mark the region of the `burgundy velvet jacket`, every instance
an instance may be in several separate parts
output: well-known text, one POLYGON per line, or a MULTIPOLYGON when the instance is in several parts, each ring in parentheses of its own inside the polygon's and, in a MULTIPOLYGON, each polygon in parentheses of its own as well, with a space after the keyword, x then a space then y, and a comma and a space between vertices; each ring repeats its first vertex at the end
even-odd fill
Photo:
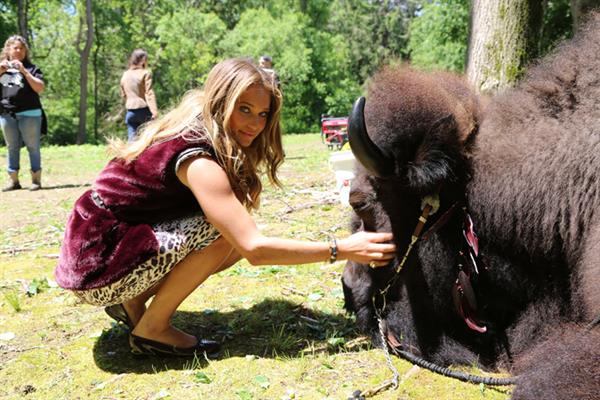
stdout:
POLYGON ((189 140, 180 137, 150 146, 135 160, 129 163, 116 159, 111 160, 96 179, 95 190, 106 208, 100 207, 92 197, 92 190, 88 190, 78 199, 68 220, 55 277, 58 284, 65 289, 81 290, 105 286, 123 277, 137 266, 157 254, 159 245, 150 224, 203 212, 190 190, 180 182, 175 173, 176 158, 182 151, 192 148, 202 148, 214 157, 214 151, 205 139, 189 140))

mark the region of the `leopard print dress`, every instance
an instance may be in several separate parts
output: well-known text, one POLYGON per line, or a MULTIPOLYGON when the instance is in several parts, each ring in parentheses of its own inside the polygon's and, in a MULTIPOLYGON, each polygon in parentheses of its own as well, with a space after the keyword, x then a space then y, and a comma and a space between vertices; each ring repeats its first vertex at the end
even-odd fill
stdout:
MULTIPOLYGON (((122 303, 137 296, 151 288, 163 279, 172 269, 176 265, 192 251, 200 251, 215 241, 220 235, 219 231, 200 214, 151 225, 159 244, 159 249, 157 254, 145 262, 137 266, 129 273, 120 279, 106 286, 90 289, 74 291, 75 295, 85 302, 93 305, 106 306, 122 303)), ((175 169, 177 170, 183 161, 191 157, 208 154, 202 149, 188 149, 178 157, 175 169)))

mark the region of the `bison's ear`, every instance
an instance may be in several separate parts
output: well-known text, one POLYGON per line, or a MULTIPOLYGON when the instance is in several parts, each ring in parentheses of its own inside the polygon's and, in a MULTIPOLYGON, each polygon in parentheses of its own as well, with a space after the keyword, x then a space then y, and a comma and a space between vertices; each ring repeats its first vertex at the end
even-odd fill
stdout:
POLYGON ((417 149, 414 160, 409 165, 407 171, 407 181, 409 188, 423 195, 439 190, 440 185, 446 182, 454 180, 456 176, 454 169, 458 162, 460 155, 458 149, 460 146, 457 133, 457 124, 453 115, 448 115, 434 122, 429 130, 424 136, 417 149))

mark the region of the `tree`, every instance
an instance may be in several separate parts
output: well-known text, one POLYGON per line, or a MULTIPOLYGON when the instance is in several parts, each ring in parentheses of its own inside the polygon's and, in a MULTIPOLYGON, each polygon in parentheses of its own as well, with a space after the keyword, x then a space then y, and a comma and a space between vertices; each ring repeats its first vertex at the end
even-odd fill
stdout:
MULTIPOLYGON (((0 0, 0 40, 3 40, 7 37, 15 32, 16 26, 15 24, 16 18, 13 7, 13 2, 10 0, 0 0)), ((1 45, 4 43, 0 43, 0 47, 1 45)))
POLYGON ((537 55, 543 12, 542 2, 538 0, 472 0, 469 44, 467 64, 467 76, 471 83, 479 90, 483 92, 495 91, 507 87, 516 81, 521 75, 526 62, 537 55))
POLYGON ((407 58, 408 25, 420 6, 418 1, 412 0, 336 0, 331 3, 331 17, 326 27, 333 33, 341 35, 346 39, 350 47, 350 56, 352 60, 351 71, 353 78, 363 82, 385 63, 395 59, 407 58))
POLYGON ((18 25, 19 30, 19 34, 23 37, 30 43, 30 36, 28 26, 28 0, 18 0, 17 3, 18 25))
POLYGON ((161 95, 158 99, 160 103, 175 102, 187 91, 201 86, 210 70, 219 60, 221 51, 220 45, 226 32, 226 25, 213 13, 203 13, 196 9, 187 9, 164 15, 159 21, 156 29, 158 48, 156 56, 157 60, 155 74, 159 74, 162 85, 161 95))
POLYGON ((129 55, 134 48, 141 47, 147 50, 159 107, 166 108, 177 102, 186 90, 202 85, 210 68, 223 58, 237 56, 257 57, 265 53, 273 56, 285 97, 283 121, 287 132, 316 131, 321 113, 343 115, 348 113, 354 98, 359 95, 364 81, 385 62, 406 57, 407 27, 421 0, 170 0, 135 1, 127 0, 0 0, 0 41, 19 31, 19 21, 27 27, 34 62, 42 68, 47 85, 42 100, 49 119, 49 133, 42 138, 46 143, 58 144, 79 143, 102 140, 106 136, 124 135, 122 102, 119 95, 119 81, 129 55))
POLYGON ((82 16, 80 19, 80 25, 77 40, 76 47, 80 57, 80 89, 79 112, 79 125, 76 143, 81 144, 85 143, 86 139, 86 128, 88 103, 88 67, 90 54, 93 42, 93 38, 94 32, 91 0, 85 0, 85 24, 82 16), (82 48, 81 46, 84 26, 85 25, 85 42, 82 48))

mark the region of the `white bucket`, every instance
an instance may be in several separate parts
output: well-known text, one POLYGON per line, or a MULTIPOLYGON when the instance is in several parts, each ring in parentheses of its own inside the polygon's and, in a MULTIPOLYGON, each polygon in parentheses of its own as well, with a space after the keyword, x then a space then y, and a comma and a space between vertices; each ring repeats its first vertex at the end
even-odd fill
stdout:
POLYGON ((353 153, 349 150, 344 150, 346 151, 341 151, 330 153, 329 160, 331 164, 334 171, 343 170, 353 172, 355 164, 355 159, 353 153))
POLYGON ((351 182, 354 177, 355 159, 351 151, 339 151, 341 152, 331 153, 329 160, 336 177, 336 190, 339 194, 341 204, 345 205, 349 205, 349 197, 351 182))

